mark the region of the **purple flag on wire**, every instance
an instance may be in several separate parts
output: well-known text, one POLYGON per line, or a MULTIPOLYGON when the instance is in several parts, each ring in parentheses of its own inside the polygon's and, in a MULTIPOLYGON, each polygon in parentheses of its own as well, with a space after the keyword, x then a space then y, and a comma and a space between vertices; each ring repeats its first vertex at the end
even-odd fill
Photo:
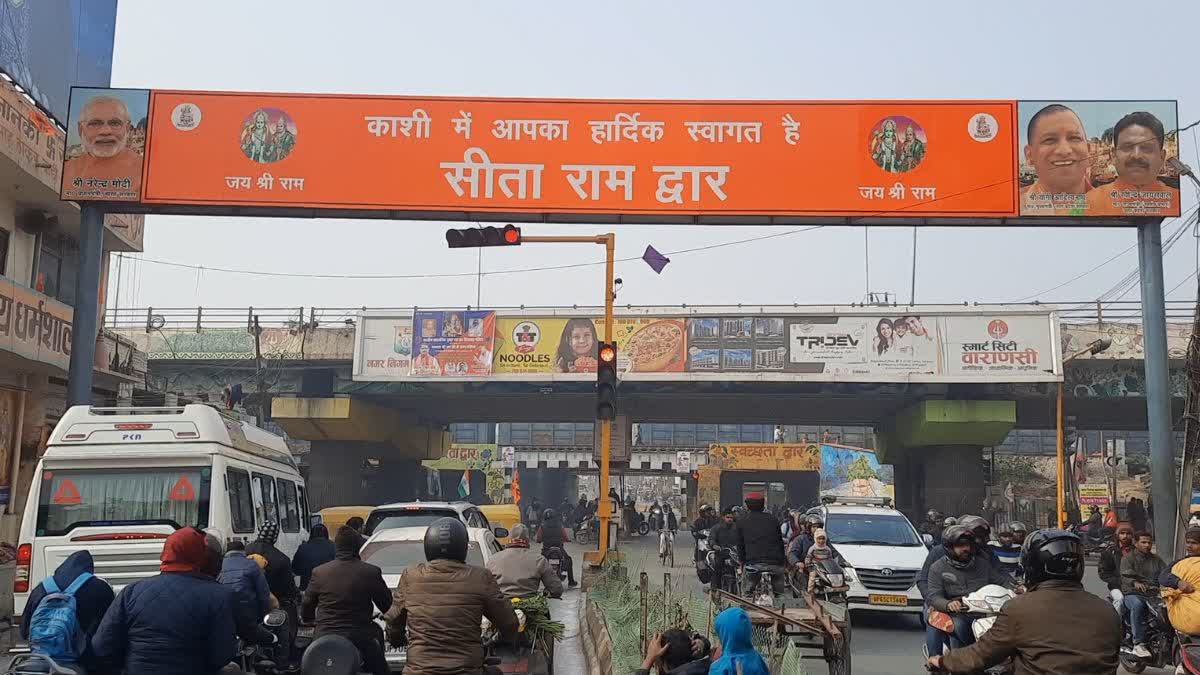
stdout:
POLYGON ((648 244, 642 258, 656 273, 661 274, 666 265, 671 260, 660 253, 652 246, 648 244))

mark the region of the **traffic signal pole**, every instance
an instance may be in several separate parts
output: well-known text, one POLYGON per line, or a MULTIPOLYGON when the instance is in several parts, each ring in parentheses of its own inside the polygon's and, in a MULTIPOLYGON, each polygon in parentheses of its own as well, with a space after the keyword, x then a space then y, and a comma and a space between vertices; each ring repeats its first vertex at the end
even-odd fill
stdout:
MULTIPOLYGON (((607 419, 599 420, 601 439, 601 454, 599 488, 597 499, 597 511, 600 523, 597 550, 585 552, 584 557, 586 563, 596 566, 602 565, 609 549, 609 527, 612 514, 608 508, 609 478, 612 442, 612 421, 607 419)), ((604 327, 604 342, 612 342, 614 327, 614 293, 613 289, 614 275, 615 233, 608 233, 603 235, 587 236, 520 236, 520 243, 583 243, 600 244, 605 246, 605 281, 604 292, 605 304, 604 327)))

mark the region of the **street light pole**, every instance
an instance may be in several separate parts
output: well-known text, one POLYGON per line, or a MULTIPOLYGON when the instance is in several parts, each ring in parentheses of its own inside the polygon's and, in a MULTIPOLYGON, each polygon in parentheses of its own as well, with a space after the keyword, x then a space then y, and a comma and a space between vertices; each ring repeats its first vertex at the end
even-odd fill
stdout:
MULTIPOLYGON (((1065 455, 1064 438, 1064 416, 1063 412, 1064 390, 1064 383, 1060 380, 1057 385, 1056 408, 1056 450, 1057 460, 1056 483, 1057 511, 1057 524, 1060 529, 1065 527, 1066 517, 1064 498, 1065 455)), ((1063 359, 1064 371, 1063 375, 1065 379, 1065 365, 1075 359, 1086 354, 1094 356, 1107 350, 1113 344, 1109 338, 1102 338, 1089 343, 1088 347, 1063 359)))

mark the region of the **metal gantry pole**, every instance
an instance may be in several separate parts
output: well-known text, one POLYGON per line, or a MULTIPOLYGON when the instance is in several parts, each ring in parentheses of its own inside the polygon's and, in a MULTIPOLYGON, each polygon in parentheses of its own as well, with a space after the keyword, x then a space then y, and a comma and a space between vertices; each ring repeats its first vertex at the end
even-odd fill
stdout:
POLYGON ((1143 314, 1144 360, 1146 383, 1146 396, 1150 442, 1150 456, 1155 534, 1161 543, 1174 535, 1175 511, 1178 500, 1174 471, 1175 463, 1171 417, 1171 399, 1166 332, 1165 301, 1162 252, 1161 218, 1138 225, 1139 265, 1143 314))
POLYGON ((92 383, 98 325, 100 282, 103 251, 103 223, 105 211, 102 206, 85 204, 82 208, 82 215, 79 242, 79 268, 75 288, 75 305, 73 314, 71 351, 68 378, 68 405, 90 405, 92 401, 92 383))

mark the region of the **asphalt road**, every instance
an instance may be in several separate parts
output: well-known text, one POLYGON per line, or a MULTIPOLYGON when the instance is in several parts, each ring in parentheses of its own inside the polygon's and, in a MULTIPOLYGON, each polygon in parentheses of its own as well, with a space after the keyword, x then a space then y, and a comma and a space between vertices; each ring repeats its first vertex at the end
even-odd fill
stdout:
MULTIPOLYGON (((925 675, 922 647, 924 643, 924 632, 915 615, 863 611, 852 613, 852 666, 854 675, 925 675)), ((681 531, 676 538, 676 567, 667 569, 659 564, 657 554, 657 538, 653 535, 621 543, 631 576, 645 570, 656 583, 661 584, 664 572, 671 572, 675 592, 683 590, 699 595, 703 588, 695 574, 692 559, 693 544, 690 533, 681 531)), ((1094 564, 1089 564, 1085 577, 1085 587, 1099 595, 1104 595, 1105 589, 1096 574, 1094 564)), ((826 672, 822 661, 806 661, 807 671, 810 675, 826 672)), ((582 558, 582 547, 571 544, 570 551, 578 567, 582 558)), ((1148 673, 1160 672, 1148 669, 1148 673)))

